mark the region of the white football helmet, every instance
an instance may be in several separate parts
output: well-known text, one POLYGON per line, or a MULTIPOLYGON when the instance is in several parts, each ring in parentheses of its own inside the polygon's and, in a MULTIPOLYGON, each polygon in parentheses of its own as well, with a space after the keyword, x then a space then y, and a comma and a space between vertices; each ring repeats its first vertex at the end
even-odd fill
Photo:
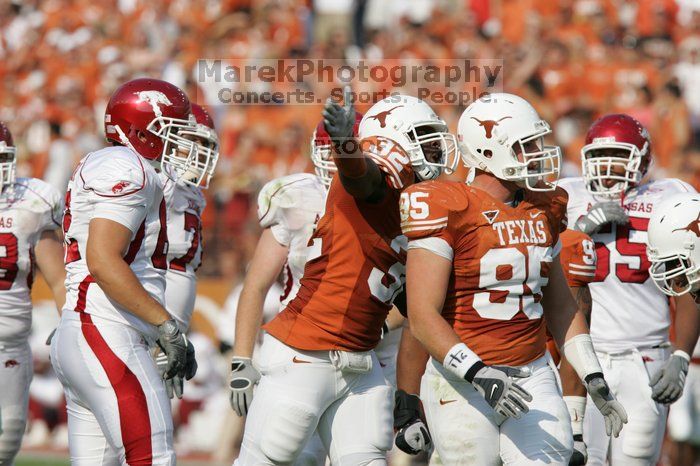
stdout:
POLYGON ((441 119, 436 114, 427 103, 415 97, 404 95, 393 95, 376 103, 366 112, 359 125, 358 136, 360 140, 374 136, 384 137, 392 140, 401 146, 409 156, 412 167, 418 178, 422 180, 429 180, 437 178, 444 169, 448 174, 455 170, 459 157, 455 136, 449 132, 447 124, 441 119))
POLYGON ((0 189, 13 184, 15 180, 16 164, 16 147, 14 146, 13 139, 8 127, 4 122, 0 121, 0 189))
POLYGON ((458 138, 461 150, 467 164, 488 172, 501 179, 515 182, 534 191, 547 191, 555 189, 560 169, 561 151, 558 146, 544 146, 544 137, 552 132, 548 123, 541 119, 535 109, 524 99, 516 95, 496 92, 475 101, 464 110, 458 124, 458 138), (522 153, 522 161, 518 156, 522 153))
POLYGON ((649 271, 652 278, 659 289, 664 293, 670 296, 678 296, 690 291, 694 292, 700 290, 700 195, 696 193, 678 193, 669 197, 655 207, 648 225, 648 241, 647 256, 651 263, 649 271))

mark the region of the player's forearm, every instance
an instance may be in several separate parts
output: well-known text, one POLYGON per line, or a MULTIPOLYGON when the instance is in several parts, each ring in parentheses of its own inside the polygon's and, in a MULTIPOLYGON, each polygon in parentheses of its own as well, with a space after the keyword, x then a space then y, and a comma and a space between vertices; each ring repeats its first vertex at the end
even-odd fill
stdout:
POLYGON ((35 248, 37 266, 44 277, 52 292, 59 315, 65 303, 65 267, 63 261, 63 244, 59 241, 59 237, 55 232, 49 231, 44 231, 35 248))
POLYGON ((575 370, 564 356, 562 354, 561 361, 559 370, 562 387, 563 396, 578 396, 585 397, 587 394, 586 389, 575 370))
POLYGON ((266 296, 267 290, 259 286, 250 286, 245 284, 240 296, 236 316, 236 324, 233 350, 235 356, 252 358, 254 348, 262 321, 264 302, 266 296))
POLYGON ((406 320, 396 307, 394 306, 390 311, 385 321, 387 326, 390 331, 395 330, 403 326, 406 320))
POLYGON ((450 349, 461 341, 453 329, 441 315, 440 312, 434 309, 412 310, 409 297, 409 320, 412 331, 415 337, 430 355, 438 361, 442 362, 450 349))
POLYGON ((683 351, 691 356, 700 335, 700 313, 697 309, 697 305, 689 293, 675 298, 676 307, 675 326, 676 335, 675 344, 676 348, 683 351))
POLYGON ((337 145, 333 153, 334 160, 338 169, 339 177, 344 188, 349 194, 358 199, 366 200, 375 196, 379 193, 383 186, 383 176, 376 164, 362 153, 359 143, 355 140, 354 142, 346 144, 337 145), (350 152, 344 152, 347 148, 350 152))
POLYGON ((156 326, 172 318, 162 305, 145 290, 134 273, 122 257, 109 257, 105 255, 88 261, 88 269, 95 282, 109 298, 137 317, 146 322, 156 326))
POLYGON ((397 356, 397 371, 396 375, 398 388, 412 394, 419 394, 421 378, 424 372, 429 356, 425 349, 412 333, 407 320, 404 326, 397 356))

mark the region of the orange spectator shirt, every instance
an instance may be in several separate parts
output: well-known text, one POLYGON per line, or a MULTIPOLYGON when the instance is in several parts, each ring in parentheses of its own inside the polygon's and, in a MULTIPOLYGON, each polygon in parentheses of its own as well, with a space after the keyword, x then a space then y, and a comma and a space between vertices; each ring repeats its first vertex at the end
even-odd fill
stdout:
POLYGON ((415 180, 407 154, 393 141, 381 137, 363 141, 366 156, 370 157, 384 173, 387 189, 383 200, 376 204, 356 199, 346 192, 338 178, 333 179, 327 198, 325 210, 309 242, 309 251, 303 277, 297 295, 264 329, 273 336, 288 345, 303 350, 330 350, 365 351, 374 348, 380 339, 382 326, 395 298, 402 290, 405 279, 406 239, 401 233, 399 213, 399 197, 402 190, 415 180))
POLYGON ((447 291, 442 314, 463 342, 487 364, 524 365, 542 356, 545 351, 545 327, 541 303, 542 289, 548 282, 549 267, 559 248, 559 233, 565 228, 563 220, 566 214, 567 194, 561 187, 551 192, 521 191, 523 198, 514 208, 497 200, 484 191, 459 182, 431 181, 413 185, 403 192, 401 202, 402 230, 409 240, 409 249, 415 247, 428 249, 446 257, 452 255, 453 268, 447 291))
MULTIPOLYGON (((567 229, 560 236, 561 244, 560 261, 563 270, 566 276, 569 287, 574 288, 586 286, 594 280, 597 261, 594 242, 587 234, 579 231, 567 229)), ((559 352, 556 344, 551 336, 547 332, 547 347, 556 364, 559 364, 560 358, 559 352)))

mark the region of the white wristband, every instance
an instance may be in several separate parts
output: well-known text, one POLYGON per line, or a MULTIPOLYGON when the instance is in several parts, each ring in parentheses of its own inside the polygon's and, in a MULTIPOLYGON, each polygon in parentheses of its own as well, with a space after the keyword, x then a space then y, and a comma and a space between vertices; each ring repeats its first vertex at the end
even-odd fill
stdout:
POLYGON ((583 431, 583 422, 586 405, 586 397, 576 396, 564 396, 563 398, 570 415, 573 435, 582 435, 583 431))
POLYGON ((672 354, 676 356, 678 356, 684 359, 688 362, 692 361, 691 360, 691 357, 685 351, 678 349, 679 350, 675 350, 672 354))
POLYGON ((562 353, 574 369, 583 382, 588 375, 594 373, 603 372, 594 350, 591 338, 589 334, 579 334, 570 339, 565 342, 562 348, 562 353))
POLYGON ((447 353, 443 361, 443 367, 453 373, 460 379, 464 379, 469 369, 475 364, 481 361, 481 359, 463 343, 458 343, 451 348, 447 353))

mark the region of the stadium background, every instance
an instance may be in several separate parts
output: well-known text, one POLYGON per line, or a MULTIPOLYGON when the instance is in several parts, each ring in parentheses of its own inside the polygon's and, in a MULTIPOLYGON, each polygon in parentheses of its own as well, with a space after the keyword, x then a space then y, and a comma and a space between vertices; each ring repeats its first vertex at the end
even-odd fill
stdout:
MULTIPOLYGON (((134 76, 158 76, 184 88, 193 99, 211 109, 221 138, 221 157, 205 213, 205 254, 194 329, 201 362, 198 383, 177 410, 178 451, 196 459, 227 462, 234 455, 240 426, 228 408, 224 386, 228 356, 223 355, 232 335, 236 293, 259 234, 255 214, 255 194, 268 179, 309 169, 309 139, 321 113, 314 105, 212 106, 193 79, 198 58, 321 58, 347 60, 365 58, 381 62, 397 58, 429 63, 433 59, 502 58, 504 62, 503 90, 526 96, 553 126, 555 139, 565 152, 565 175, 579 173, 579 152, 588 125, 603 112, 627 112, 651 129, 655 176, 676 176, 700 188, 700 2, 693 0, 581 0, 577 1, 511 0, 0 0, 0 120, 7 121, 18 147, 19 174, 43 178, 63 191, 74 165, 85 153, 102 145, 102 117, 106 100, 118 84, 134 76)), ((60 386, 51 375, 43 339, 54 324, 55 314, 42 299, 48 296, 41 282, 36 288, 35 335, 36 378, 32 388, 32 419, 19 464, 54 464, 45 457, 65 458, 66 438, 60 386), (29 463, 26 455, 41 458, 29 463)), ((453 105, 435 107, 454 131, 462 106, 453 105)))

